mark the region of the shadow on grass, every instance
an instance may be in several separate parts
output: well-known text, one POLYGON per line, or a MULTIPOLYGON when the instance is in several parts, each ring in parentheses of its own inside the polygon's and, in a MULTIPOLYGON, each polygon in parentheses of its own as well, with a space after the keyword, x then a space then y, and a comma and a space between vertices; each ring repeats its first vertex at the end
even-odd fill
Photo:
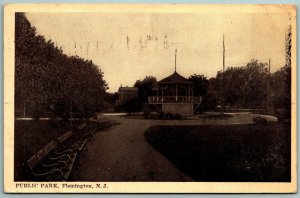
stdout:
POLYGON ((278 123, 269 123, 265 124, 223 125, 182 126, 154 126, 145 131, 145 137, 149 143, 154 148, 175 164, 178 168, 197 181, 216 182, 288 182, 291 180, 290 171, 290 125, 278 123))

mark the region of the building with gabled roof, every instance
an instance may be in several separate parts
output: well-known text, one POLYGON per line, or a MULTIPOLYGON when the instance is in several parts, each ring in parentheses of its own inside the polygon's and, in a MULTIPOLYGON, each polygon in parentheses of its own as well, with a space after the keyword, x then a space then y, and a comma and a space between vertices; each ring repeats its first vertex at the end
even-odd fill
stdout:
POLYGON ((117 105, 122 105, 126 103, 128 101, 134 98, 138 98, 138 88, 136 87, 131 87, 125 86, 127 87, 122 87, 122 84, 118 91, 118 93, 119 97, 118 95, 117 105))
POLYGON ((176 68, 176 52, 175 55, 175 72, 169 76, 157 82, 156 91, 156 95, 148 97, 148 102, 150 105, 154 105, 164 113, 178 114, 183 115, 192 115, 197 108, 201 105, 202 99, 201 97, 194 97, 193 88, 194 84, 186 78, 177 73, 176 68))

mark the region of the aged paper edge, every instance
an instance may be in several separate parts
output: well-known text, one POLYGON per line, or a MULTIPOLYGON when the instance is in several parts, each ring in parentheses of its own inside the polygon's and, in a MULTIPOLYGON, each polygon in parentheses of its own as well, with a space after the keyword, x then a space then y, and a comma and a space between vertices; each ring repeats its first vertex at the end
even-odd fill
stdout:
POLYGON ((296 109, 296 7, 293 5, 214 5, 180 4, 121 4, 9 4, 4 6, 4 191, 7 193, 293 193, 297 191, 297 164, 296 109), (50 182, 53 184, 57 184, 60 188, 46 188, 42 188, 41 184, 46 182, 14 182, 14 79, 14 30, 15 12, 91 12, 118 13, 122 12, 151 13, 157 12, 172 13, 190 13, 194 12, 209 13, 218 12, 227 13, 231 13, 233 6, 236 13, 251 13, 256 12, 260 6, 271 12, 275 8, 279 8, 284 10, 290 12, 292 21, 292 114, 291 147, 291 182, 286 183, 274 182, 270 183, 266 182, 187 182, 86 182, 50 182), (90 184, 94 186, 92 189, 81 188, 61 188, 62 183, 75 184, 90 184), (21 183, 31 184, 38 186, 35 188, 17 188, 16 185, 21 183), (95 184, 105 183, 110 187, 105 189, 94 188, 95 184))

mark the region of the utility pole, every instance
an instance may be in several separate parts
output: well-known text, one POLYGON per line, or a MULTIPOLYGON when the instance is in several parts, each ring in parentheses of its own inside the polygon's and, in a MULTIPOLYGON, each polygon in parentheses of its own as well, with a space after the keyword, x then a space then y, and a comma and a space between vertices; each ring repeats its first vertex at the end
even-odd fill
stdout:
POLYGON ((224 36, 224 32, 223 35, 223 70, 222 75, 223 73, 222 78, 222 96, 221 107, 221 111, 222 115, 224 113, 224 109, 225 95, 224 87, 225 73, 225 45, 224 36))
POLYGON ((175 73, 176 71, 176 59, 177 53, 177 49, 175 49, 175 73))
MULTIPOLYGON (((175 49, 175 73, 176 71, 176 59, 177 53, 177 49, 175 49)), ((176 103, 178 98, 177 95, 177 84, 175 85, 176 95, 176 103)))
POLYGON ((224 34, 223 35, 223 72, 225 72, 225 47, 224 34))
POLYGON ((271 60, 269 57, 269 62, 268 66, 269 66, 268 70, 267 85, 267 92, 266 107, 266 111, 269 112, 270 108, 270 64, 271 60))

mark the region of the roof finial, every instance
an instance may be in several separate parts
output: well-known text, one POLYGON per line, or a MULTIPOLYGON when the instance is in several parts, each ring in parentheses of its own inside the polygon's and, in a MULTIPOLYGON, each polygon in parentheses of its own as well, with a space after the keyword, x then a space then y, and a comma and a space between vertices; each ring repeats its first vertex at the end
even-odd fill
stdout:
POLYGON ((176 71, 176 59, 177 53, 177 49, 175 49, 175 73, 176 71))

